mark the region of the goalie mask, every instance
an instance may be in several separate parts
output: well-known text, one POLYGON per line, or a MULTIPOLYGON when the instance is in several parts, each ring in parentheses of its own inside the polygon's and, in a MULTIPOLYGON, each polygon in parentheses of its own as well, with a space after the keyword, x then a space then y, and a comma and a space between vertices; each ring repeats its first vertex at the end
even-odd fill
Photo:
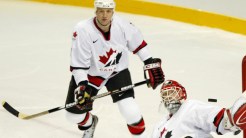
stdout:
POLYGON ((171 114, 173 114, 177 112, 184 100, 186 100, 187 97, 185 88, 180 84, 177 82, 173 80, 168 80, 163 83, 163 84, 160 92, 162 100, 162 101, 169 112, 171 114))

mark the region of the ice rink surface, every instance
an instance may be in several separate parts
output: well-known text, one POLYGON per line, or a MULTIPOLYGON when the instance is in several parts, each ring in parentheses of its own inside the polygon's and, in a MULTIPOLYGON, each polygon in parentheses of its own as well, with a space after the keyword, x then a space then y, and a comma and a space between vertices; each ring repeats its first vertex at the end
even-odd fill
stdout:
MULTIPOLYGON (((0 101, 6 100, 20 111, 29 114, 35 113, 63 105, 65 101, 69 82, 71 75, 69 70, 71 39, 73 27, 78 21, 89 18, 94 15, 94 9, 19 1, 11 0, 0 0, 0 101)), ((134 23, 142 32, 150 50, 154 57, 160 57, 163 61, 163 69, 166 75, 166 79, 173 79, 178 81, 185 86, 188 93, 188 98, 200 100, 206 102, 208 98, 217 98, 218 102, 212 104, 224 107, 230 107, 233 103, 241 94, 241 62, 244 55, 246 55, 246 36, 227 32, 221 30, 187 24, 158 18, 122 13, 116 13, 124 18, 134 23)), ((57 112, 31 120, 21 120, 11 115, 0 106, 0 138, 78 138, 82 136, 82 132, 78 130, 76 125, 69 123, 64 116, 64 111, 57 112)), ((127 138, 131 137, 129 133, 125 122, 118 111, 116 104, 113 104, 110 96, 95 100, 93 113, 98 115, 99 121, 95 134, 95 138, 127 138)), ((136 100, 141 110, 145 120, 147 133, 150 134, 154 125, 163 116, 158 111, 160 101, 159 94, 160 86, 155 90, 150 89, 145 86, 141 86, 135 89, 136 100)), ((130 67, 133 83, 144 80, 142 68, 143 64, 137 56, 130 53, 131 62, 130 67)), ((224 136, 214 136, 217 138, 232 138, 231 133, 224 136)), ((101 93, 106 91, 106 89, 101 89, 101 93)), ((242 134, 240 134, 237 138, 242 138, 242 134)))

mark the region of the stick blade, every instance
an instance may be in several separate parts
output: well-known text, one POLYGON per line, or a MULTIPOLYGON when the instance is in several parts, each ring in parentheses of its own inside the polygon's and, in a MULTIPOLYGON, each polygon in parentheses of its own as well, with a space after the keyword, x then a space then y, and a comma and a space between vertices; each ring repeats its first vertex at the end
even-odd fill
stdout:
POLYGON ((2 105, 8 112, 17 117, 23 119, 27 116, 23 114, 22 114, 18 111, 15 109, 9 104, 5 101, 4 102, 3 100, 2 105))

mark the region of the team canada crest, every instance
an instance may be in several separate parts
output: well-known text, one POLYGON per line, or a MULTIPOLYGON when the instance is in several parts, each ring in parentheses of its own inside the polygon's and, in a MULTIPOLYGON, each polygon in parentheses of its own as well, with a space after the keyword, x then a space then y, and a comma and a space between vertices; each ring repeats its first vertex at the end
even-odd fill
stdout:
POLYGON ((119 63, 120 59, 122 55, 122 51, 120 54, 117 50, 113 50, 111 47, 110 50, 106 52, 106 54, 102 56, 99 56, 99 61, 104 64, 104 68, 99 70, 103 71, 113 71, 118 63, 119 63))
POLYGON ((122 51, 121 53, 117 52, 117 50, 113 50, 112 48, 108 51, 107 51, 105 55, 99 56, 99 61, 104 64, 104 68, 100 69, 102 71, 111 71, 115 70, 116 66, 119 62, 120 59, 122 55, 122 51))

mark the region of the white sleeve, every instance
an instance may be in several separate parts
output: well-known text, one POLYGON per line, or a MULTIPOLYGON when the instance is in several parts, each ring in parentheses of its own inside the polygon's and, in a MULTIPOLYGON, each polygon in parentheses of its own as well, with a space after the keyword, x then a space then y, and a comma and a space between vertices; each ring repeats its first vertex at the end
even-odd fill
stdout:
POLYGON ((138 50, 137 54, 141 60, 142 61, 144 61, 152 57, 148 49, 148 47, 146 47, 142 48, 139 52, 138 50))
MULTIPOLYGON (((192 108, 193 112, 194 121, 196 126, 202 129, 206 132, 217 132, 218 130, 217 131, 218 126, 216 126, 217 119, 221 119, 218 117, 222 114, 219 113, 223 110, 223 108, 213 105, 207 104, 209 103, 205 103, 198 101, 195 100, 190 103, 190 104, 194 106, 189 107, 192 108)), ((222 120, 217 120, 220 121, 222 120)))
POLYGON ((75 70, 72 70, 72 74, 74 77, 75 81, 77 85, 82 81, 83 81, 87 80, 88 82, 88 76, 87 78, 88 70, 77 69, 73 69, 75 70))
MULTIPOLYGON (((136 27, 131 23, 127 21, 125 21, 125 27, 124 25, 125 29, 124 27, 125 32, 125 36, 127 40, 127 45, 129 49, 129 50, 133 52, 135 50, 142 44, 144 40, 142 34, 138 28, 136 27)), ((147 44, 148 43, 144 44, 147 45, 147 44)))
POLYGON ((90 45, 91 45, 88 40, 90 40, 89 34, 86 33, 85 29, 80 27, 76 26, 73 33, 72 47, 71 50, 71 60, 70 65, 72 68, 81 69, 89 69, 90 65, 91 51, 90 45))
POLYGON ((148 49, 147 48, 147 43, 144 41, 141 31, 131 23, 129 22, 125 22, 126 26, 125 27, 125 34, 127 41, 127 45, 130 51, 133 52, 133 53, 138 55, 142 61, 143 61, 151 57, 151 55, 148 49))
POLYGON ((82 81, 87 80, 88 80, 87 76, 89 68, 90 68, 90 63, 91 53, 90 44, 88 41, 89 37, 88 35, 82 27, 76 26, 74 29, 73 36, 71 52, 71 58, 70 65, 72 72, 73 75, 77 84, 82 81))

